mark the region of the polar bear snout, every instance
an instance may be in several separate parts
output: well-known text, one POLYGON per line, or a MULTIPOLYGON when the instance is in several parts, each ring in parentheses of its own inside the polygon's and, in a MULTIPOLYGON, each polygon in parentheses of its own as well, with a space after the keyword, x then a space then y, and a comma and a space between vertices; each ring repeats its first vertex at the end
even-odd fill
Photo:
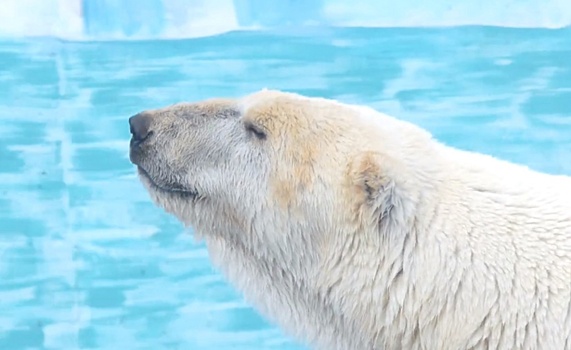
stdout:
POLYGON ((151 126, 151 118, 149 114, 143 112, 130 117, 129 120, 130 132, 132 136, 131 139, 131 147, 140 145, 142 143, 147 140, 152 133, 151 126))
POLYGON ((155 132, 154 129, 156 127, 153 122, 153 114, 146 112, 141 112, 129 118, 129 126, 131 135, 129 156, 132 163, 140 166, 143 159, 148 152, 150 141, 155 132))

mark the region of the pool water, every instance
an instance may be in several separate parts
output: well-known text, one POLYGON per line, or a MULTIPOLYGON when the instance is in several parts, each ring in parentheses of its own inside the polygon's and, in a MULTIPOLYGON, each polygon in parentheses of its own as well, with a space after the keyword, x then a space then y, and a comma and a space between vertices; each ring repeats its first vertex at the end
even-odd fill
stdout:
POLYGON ((425 127, 446 144, 495 155, 545 172, 571 174, 571 29, 544 30, 465 27, 442 29, 313 29, 302 32, 236 32, 214 37, 175 41, 106 42, 65 42, 48 39, 0 42, 0 349, 233 349, 303 349, 250 308, 211 266, 204 247, 174 219, 154 206, 138 181, 128 158, 128 117, 143 109, 217 96, 239 96, 267 86, 367 105, 425 127))

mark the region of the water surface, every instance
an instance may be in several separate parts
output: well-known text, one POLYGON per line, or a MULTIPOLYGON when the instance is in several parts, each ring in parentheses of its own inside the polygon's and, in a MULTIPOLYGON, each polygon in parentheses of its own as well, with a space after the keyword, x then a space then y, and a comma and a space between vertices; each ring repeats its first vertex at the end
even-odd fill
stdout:
POLYGON ((204 248, 177 221, 154 206, 141 186, 128 159, 128 117, 144 109, 218 96, 237 96, 268 87, 365 104, 423 126, 447 144, 504 158, 545 172, 571 174, 571 30, 534 30, 469 27, 448 29, 314 29, 303 33, 241 32, 194 40, 123 42, 65 42, 45 39, 0 42, 0 349, 229 349, 302 349, 252 310, 210 265, 204 248))

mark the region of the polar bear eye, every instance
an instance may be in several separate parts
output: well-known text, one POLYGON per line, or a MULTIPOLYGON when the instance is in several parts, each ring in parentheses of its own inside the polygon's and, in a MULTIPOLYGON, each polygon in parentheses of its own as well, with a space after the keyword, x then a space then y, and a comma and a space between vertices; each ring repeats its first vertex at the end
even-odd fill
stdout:
POLYGON ((248 133, 252 135, 261 140, 267 139, 266 138, 267 136, 265 132, 255 125, 251 123, 245 123, 245 128, 248 133))

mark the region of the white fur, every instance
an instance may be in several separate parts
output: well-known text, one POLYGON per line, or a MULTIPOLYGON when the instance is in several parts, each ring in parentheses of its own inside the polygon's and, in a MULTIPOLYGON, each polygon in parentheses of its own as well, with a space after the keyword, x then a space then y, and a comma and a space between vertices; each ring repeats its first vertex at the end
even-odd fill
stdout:
MULTIPOLYGON (((228 199, 217 193, 215 199, 194 205, 150 186, 148 180, 143 179, 156 202, 194 228, 206 241, 212 261, 258 310, 295 338, 317 349, 331 350, 370 349, 571 349, 571 181, 569 177, 544 174, 487 156, 455 149, 437 142, 424 130, 367 108, 268 90, 264 90, 235 103, 243 118, 253 118, 255 106, 266 104, 281 112, 274 118, 288 118, 289 127, 282 123, 265 126, 275 131, 278 125, 286 129, 275 143, 240 144, 242 155, 251 146, 263 155, 248 163, 252 156, 242 159, 236 174, 213 174, 210 181, 245 186, 228 190, 228 199), (269 178, 288 173, 291 149, 292 121, 307 110, 309 119, 301 119, 297 126, 303 130, 316 129, 311 143, 298 146, 306 149, 319 142, 309 166, 314 177, 307 190, 300 191, 285 207, 277 206, 269 178), (362 158, 381 172, 362 172, 356 164, 362 158), (376 189, 373 193, 360 192, 359 188, 376 189), (289 145, 287 152, 277 145, 289 145)), ((297 181, 293 175, 287 181, 297 181)))

